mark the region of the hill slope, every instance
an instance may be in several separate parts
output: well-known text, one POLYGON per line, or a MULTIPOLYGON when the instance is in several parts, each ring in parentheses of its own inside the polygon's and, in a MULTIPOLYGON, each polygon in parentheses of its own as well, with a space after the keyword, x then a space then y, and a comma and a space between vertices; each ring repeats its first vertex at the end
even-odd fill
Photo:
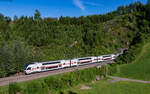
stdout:
POLYGON ((145 45, 144 46, 141 52, 137 58, 130 64, 124 65, 120 65, 119 67, 120 71, 115 75, 122 77, 125 77, 137 79, 146 80, 150 80, 150 43, 148 43, 145 45))
POLYGON ((102 81, 99 81, 93 84, 94 83, 87 83, 86 86, 88 86, 92 89, 85 90, 87 89, 83 90, 80 89, 82 85, 78 85, 77 87, 74 87, 68 90, 64 91, 64 94, 69 94, 71 93, 69 92, 74 92, 70 94, 145 94, 146 94, 150 92, 150 85, 148 84, 139 83, 131 82, 124 81, 120 82, 111 83, 105 80, 100 80, 102 81))

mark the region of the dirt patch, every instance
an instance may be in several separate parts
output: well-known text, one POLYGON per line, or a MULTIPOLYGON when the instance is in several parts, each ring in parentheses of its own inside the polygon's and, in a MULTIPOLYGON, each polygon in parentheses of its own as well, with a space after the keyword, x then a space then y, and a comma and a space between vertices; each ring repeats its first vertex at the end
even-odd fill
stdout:
POLYGON ((96 79, 94 80, 98 81, 105 78, 104 77, 103 75, 101 76, 96 76, 96 79))
POLYGON ((117 82, 121 81, 119 80, 121 79, 109 79, 108 81, 112 83, 117 82))
POLYGON ((91 87, 84 85, 82 85, 80 89, 84 90, 88 90, 92 88, 91 87))
POLYGON ((112 82, 124 81, 137 82, 150 84, 150 81, 139 80, 126 78, 122 78, 113 76, 109 76, 111 79, 107 81, 112 82))
POLYGON ((95 80, 92 81, 92 84, 96 83, 96 82, 105 78, 103 75, 101 76, 96 76, 95 80))
POLYGON ((17 76, 24 75, 24 73, 23 72, 19 72, 15 74, 12 76, 17 76))
POLYGON ((24 93, 18 92, 15 94, 22 94, 24 93))

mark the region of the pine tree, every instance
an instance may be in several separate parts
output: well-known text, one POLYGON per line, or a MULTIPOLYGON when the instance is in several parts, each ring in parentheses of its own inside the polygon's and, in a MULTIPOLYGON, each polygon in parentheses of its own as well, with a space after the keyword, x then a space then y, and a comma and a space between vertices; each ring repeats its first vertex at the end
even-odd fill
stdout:
POLYGON ((147 3, 146 7, 147 11, 147 17, 150 21, 150 0, 148 0, 147 3))
POLYGON ((38 21, 41 19, 41 15, 39 11, 39 10, 36 9, 35 11, 34 18, 37 22, 38 21))

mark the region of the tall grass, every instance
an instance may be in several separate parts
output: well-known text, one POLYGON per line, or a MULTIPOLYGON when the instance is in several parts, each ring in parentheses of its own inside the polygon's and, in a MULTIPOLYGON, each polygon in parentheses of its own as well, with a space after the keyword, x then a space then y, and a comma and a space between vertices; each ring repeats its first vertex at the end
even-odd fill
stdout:
POLYGON ((48 86, 42 81, 36 81, 32 82, 28 84, 27 85, 27 86, 24 91, 24 94, 49 94, 48 86))
POLYGON ((9 84, 9 89, 8 90, 9 94, 14 94, 18 93, 22 90, 18 84, 19 83, 13 83, 9 84))

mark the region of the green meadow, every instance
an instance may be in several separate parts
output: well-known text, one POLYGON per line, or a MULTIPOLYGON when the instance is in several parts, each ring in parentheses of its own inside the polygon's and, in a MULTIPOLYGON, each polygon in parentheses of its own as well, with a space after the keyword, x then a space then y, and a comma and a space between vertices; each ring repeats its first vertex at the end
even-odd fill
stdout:
POLYGON ((150 90, 150 84, 137 83, 133 82, 127 82, 125 81, 112 83, 108 81, 104 80, 101 80, 103 81, 99 81, 94 83, 88 83, 84 85, 91 87, 90 88, 92 89, 84 90, 79 89, 83 86, 81 85, 79 85, 70 89, 63 91, 62 94, 149 94, 150 90))
POLYGON ((130 64, 122 65, 119 66, 118 73, 115 75, 117 76, 130 78, 144 80, 150 80, 150 43, 146 44, 143 48, 142 51, 138 57, 130 64))

